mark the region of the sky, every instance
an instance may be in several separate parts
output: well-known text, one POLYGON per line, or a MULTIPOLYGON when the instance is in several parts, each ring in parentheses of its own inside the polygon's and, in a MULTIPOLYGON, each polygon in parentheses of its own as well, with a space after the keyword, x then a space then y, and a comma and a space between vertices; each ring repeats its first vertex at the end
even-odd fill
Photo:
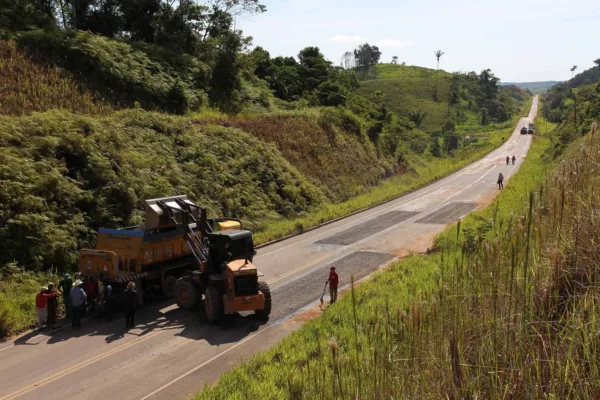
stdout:
POLYGON ((570 68, 576 64, 579 72, 594 66, 593 60, 600 58, 600 0, 362 0, 261 0, 267 7, 267 12, 260 15, 236 17, 236 28, 253 37, 253 44, 265 48, 273 56, 296 56, 301 49, 308 46, 317 46, 328 59, 339 65, 343 53, 365 43, 378 46, 382 52, 381 62, 390 62, 393 56, 398 56, 399 62, 431 68, 437 67, 434 51, 440 49, 445 53, 440 60, 440 68, 450 72, 459 71, 479 71, 489 68, 504 82, 521 82, 555 80, 568 80, 571 76, 570 68))

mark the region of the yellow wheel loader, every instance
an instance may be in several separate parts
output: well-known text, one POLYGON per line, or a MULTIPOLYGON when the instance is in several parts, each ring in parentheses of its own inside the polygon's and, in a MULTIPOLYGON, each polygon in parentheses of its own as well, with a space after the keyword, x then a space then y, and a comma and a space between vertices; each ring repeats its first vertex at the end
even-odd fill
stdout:
POLYGON ((146 219, 141 226, 118 229, 99 228, 95 250, 82 249, 79 256, 79 270, 83 277, 99 278, 110 282, 117 302, 128 282, 135 280, 139 294, 154 292, 176 300, 180 308, 190 310, 198 308, 203 296, 207 319, 211 322, 216 322, 225 314, 247 311, 252 311, 267 319, 271 311, 271 295, 267 282, 259 282, 259 273, 252 262, 255 251, 251 232, 243 229, 241 220, 230 218, 207 218, 205 209, 198 207, 184 195, 164 198, 145 200, 146 219))

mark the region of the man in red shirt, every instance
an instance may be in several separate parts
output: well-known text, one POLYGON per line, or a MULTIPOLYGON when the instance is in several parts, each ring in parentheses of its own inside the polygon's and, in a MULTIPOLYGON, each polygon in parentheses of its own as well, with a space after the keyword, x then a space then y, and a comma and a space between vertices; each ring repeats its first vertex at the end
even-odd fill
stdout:
POLYGON ((335 271, 335 267, 333 265, 330 269, 329 277, 326 283, 329 283, 330 297, 330 304, 334 304, 335 303, 337 299, 337 295, 338 283, 339 279, 338 275, 335 271))
POLYGON ((46 307, 48 298, 53 298, 59 296, 57 292, 50 294, 47 293, 47 287, 42 287, 40 291, 36 297, 36 309, 38 318, 37 319, 38 328, 41 329, 43 328, 46 322, 47 318, 47 312, 46 307))

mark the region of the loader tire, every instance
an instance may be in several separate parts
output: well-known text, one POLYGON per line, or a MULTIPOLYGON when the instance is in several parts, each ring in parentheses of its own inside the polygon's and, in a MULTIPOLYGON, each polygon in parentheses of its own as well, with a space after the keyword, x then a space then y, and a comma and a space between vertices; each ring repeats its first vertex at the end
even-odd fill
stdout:
POLYGON ((270 289, 268 283, 264 282, 259 282, 259 291, 263 293, 264 299, 264 308, 261 310, 255 310, 255 314, 261 318, 267 320, 271 312, 272 306, 272 301, 270 289))
POLYGON ((177 278, 174 278, 176 277, 170 275, 170 276, 165 277, 162 283, 161 287, 162 295, 168 299, 174 298, 175 294, 177 278))
POLYGON ((175 296, 177 303, 178 307, 185 310, 195 310, 200 303, 201 299, 201 294, 198 286, 196 282, 194 282, 191 276, 185 276, 177 280, 175 286, 175 296))
POLYGON ((205 293, 205 311, 206 317, 210 323, 214 323, 219 321, 223 317, 224 311, 223 296, 219 289, 215 287, 208 287, 205 293))

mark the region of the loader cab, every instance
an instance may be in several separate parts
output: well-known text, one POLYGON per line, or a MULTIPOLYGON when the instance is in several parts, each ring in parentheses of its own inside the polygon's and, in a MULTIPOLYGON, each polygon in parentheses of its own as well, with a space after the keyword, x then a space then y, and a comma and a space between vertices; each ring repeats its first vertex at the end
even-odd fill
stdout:
POLYGON ((246 230, 227 229, 221 231, 209 233, 208 238, 210 245, 210 252, 211 262, 215 268, 225 262, 226 263, 237 260, 246 260, 251 262, 256 253, 251 232, 246 230))

